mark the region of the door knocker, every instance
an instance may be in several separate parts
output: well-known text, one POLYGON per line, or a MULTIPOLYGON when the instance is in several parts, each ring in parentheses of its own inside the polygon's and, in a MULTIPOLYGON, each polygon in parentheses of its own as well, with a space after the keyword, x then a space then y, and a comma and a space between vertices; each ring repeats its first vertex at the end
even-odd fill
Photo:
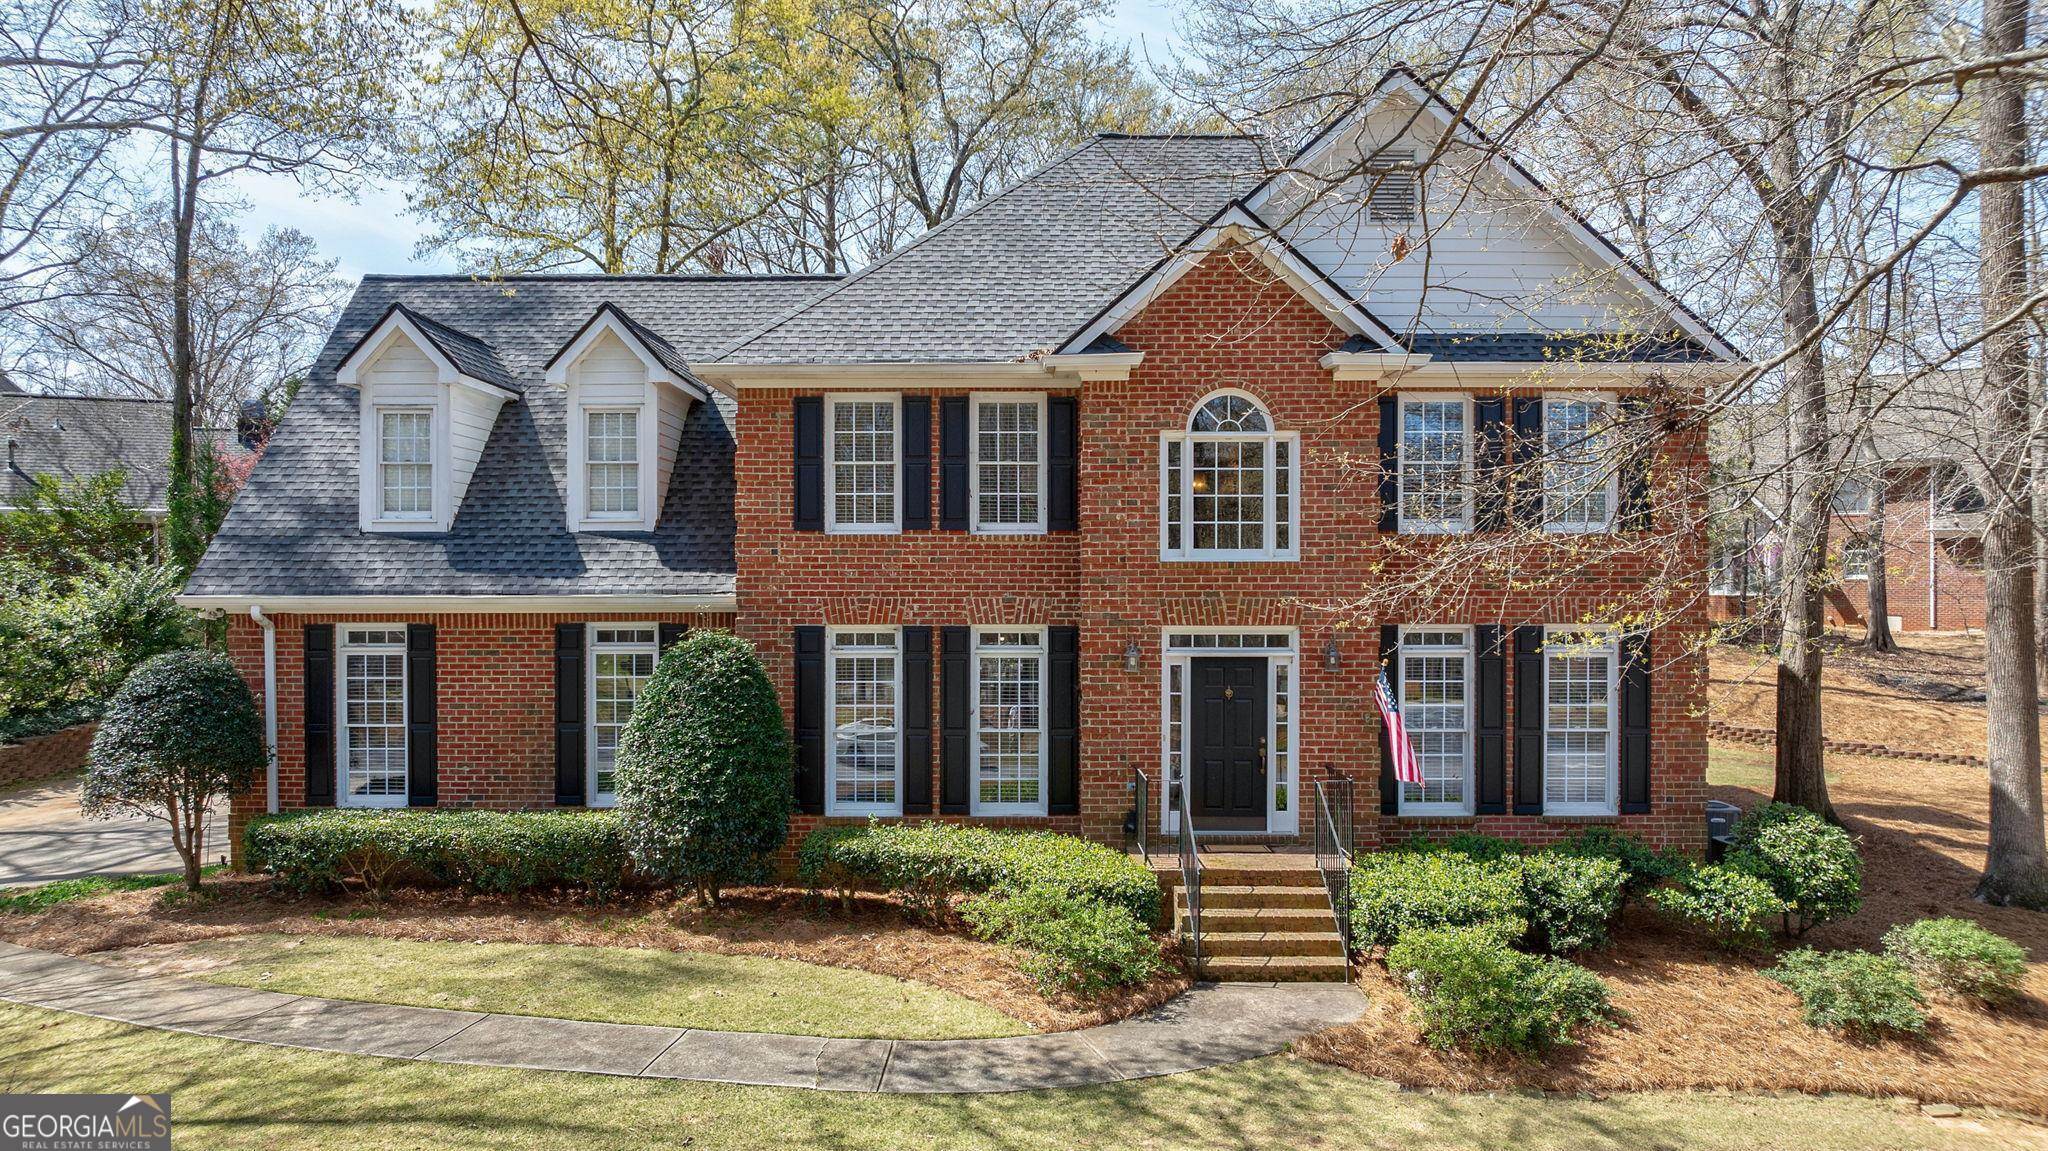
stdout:
POLYGON ((1223 693, 1223 698, 1226 700, 1230 700, 1234 698, 1234 688, 1226 687, 1223 693))

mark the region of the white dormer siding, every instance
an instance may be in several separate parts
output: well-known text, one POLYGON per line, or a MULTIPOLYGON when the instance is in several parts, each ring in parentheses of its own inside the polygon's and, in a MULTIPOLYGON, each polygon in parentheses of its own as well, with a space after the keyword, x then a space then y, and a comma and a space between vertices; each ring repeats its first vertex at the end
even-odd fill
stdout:
POLYGON ((394 310, 363 340, 337 370, 337 381, 359 390, 360 529, 367 532, 446 532, 452 524, 500 409, 512 395, 500 387, 467 377, 403 312, 394 310))
POLYGON ((679 451, 690 404, 703 397, 694 383, 673 373, 611 309, 603 309, 549 366, 548 379, 567 388, 568 517, 573 531, 652 531, 657 525, 679 451))

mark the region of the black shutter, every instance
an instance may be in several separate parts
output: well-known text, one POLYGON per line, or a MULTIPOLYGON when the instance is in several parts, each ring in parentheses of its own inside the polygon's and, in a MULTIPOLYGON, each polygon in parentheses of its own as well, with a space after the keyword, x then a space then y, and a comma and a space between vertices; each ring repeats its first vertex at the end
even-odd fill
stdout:
POLYGON ((929 814, 932 810, 932 629, 927 626, 903 627, 902 757, 904 786, 903 811, 907 814, 929 814))
POLYGON ((941 477, 940 528, 947 530, 969 530, 970 477, 969 473, 970 433, 969 423, 970 415, 969 397, 949 396, 941 399, 940 466, 941 477))
POLYGON ((1646 634, 1629 634, 1619 644, 1622 663, 1620 679, 1621 744, 1620 749, 1620 811, 1631 814, 1650 812, 1652 804, 1651 779, 1651 680, 1649 638, 1646 634))
POLYGON ((306 743, 305 805, 310 806, 332 806, 336 803, 335 774, 336 735, 335 731, 334 628, 331 624, 304 626, 304 723, 306 743))
POLYGON ((902 524, 903 530, 927 530, 931 528, 931 400, 924 396, 905 396, 901 403, 902 466, 901 472, 902 524))
POLYGON ((687 634, 688 624, 665 622, 657 624, 658 650, 663 655, 687 634))
POLYGON ((794 738, 796 758, 794 784, 797 806, 803 812, 820 813, 824 810, 825 742, 825 628, 821 626, 799 626, 794 629, 794 738))
POLYGON ((821 397, 798 397, 793 400, 793 458, 794 462, 793 529, 800 531, 822 531, 824 527, 824 424, 823 401, 821 397))
MULTIPOLYGON (((1385 722, 1379 724, 1381 764, 1379 783, 1381 815, 1397 815, 1399 810, 1399 784, 1395 774, 1393 749, 1387 735, 1385 722)), ((1380 661, 1394 699, 1398 702, 1400 697, 1399 627, 1392 625, 1383 625, 1380 629, 1380 661)))
POLYGON ((1477 453, 1476 468, 1475 529, 1481 532, 1498 532, 1506 530, 1507 522, 1505 458, 1506 451, 1505 400, 1501 397, 1478 397, 1474 401, 1477 453))
POLYGON ((1543 763, 1544 743, 1544 711, 1543 628, 1534 626, 1514 628, 1516 689, 1515 697, 1514 813, 1520 815, 1542 814, 1544 795, 1543 763))
POLYGON ((1073 396, 1054 396, 1049 399, 1047 408, 1048 510, 1048 531, 1072 531, 1078 528, 1077 464, 1078 458, 1078 398, 1073 396))
POLYGON ((557 806, 580 806, 586 803, 586 725, 584 679, 587 628, 584 623, 559 623, 555 631, 555 739, 555 802, 557 806))
POLYGON ((970 754, 971 684, 970 668, 972 633, 969 627, 947 627, 942 629, 941 679, 941 812, 963 815, 971 810, 971 758, 970 754))
POLYGON ((1626 452, 1620 479, 1621 490, 1618 526, 1623 531, 1646 532, 1652 529, 1650 482, 1650 467, 1658 446, 1650 421, 1650 407, 1641 397, 1621 400, 1620 409, 1622 424, 1620 440, 1626 452))
POLYGON ((1380 460, 1378 491, 1380 506, 1379 531, 1384 532, 1399 531, 1399 491, 1398 460, 1399 426, 1398 399, 1394 394, 1381 395, 1378 402, 1379 420, 1377 443, 1380 460))
POLYGON ((1478 717, 1476 737, 1477 753, 1477 790, 1475 810, 1478 815, 1506 813, 1505 776, 1505 663, 1502 647, 1504 629, 1498 625, 1481 625, 1476 628, 1478 717))
POLYGON ((1541 397, 1522 397, 1513 402, 1515 448, 1512 466, 1513 479, 1512 518, 1521 527, 1541 528, 1544 520, 1543 477, 1540 460, 1543 444, 1543 413, 1541 397))
POLYGON ((408 802, 411 807, 436 806, 438 790, 436 627, 430 624, 407 625, 407 702, 408 802))
POLYGON ((1078 814, 1078 753, 1079 719, 1078 627, 1056 626, 1048 629, 1048 677, 1045 700, 1049 721, 1048 810, 1051 815, 1078 814))

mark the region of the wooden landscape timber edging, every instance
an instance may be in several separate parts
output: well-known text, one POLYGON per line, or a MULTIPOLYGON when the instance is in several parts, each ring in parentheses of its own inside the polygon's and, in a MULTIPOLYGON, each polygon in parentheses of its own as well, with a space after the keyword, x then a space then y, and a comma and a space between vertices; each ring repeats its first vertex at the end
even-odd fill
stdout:
MULTIPOLYGON (((1986 762, 1982 757, 1955 753, 1934 752, 1914 749, 1902 749, 1872 742, 1823 738, 1826 750, 1839 753, 1986 768, 1986 762)), ((1709 738, 1752 745, 1771 746, 1775 745, 1775 733, 1768 729, 1734 725, 1712 720, 1709 725, 1709 738)))

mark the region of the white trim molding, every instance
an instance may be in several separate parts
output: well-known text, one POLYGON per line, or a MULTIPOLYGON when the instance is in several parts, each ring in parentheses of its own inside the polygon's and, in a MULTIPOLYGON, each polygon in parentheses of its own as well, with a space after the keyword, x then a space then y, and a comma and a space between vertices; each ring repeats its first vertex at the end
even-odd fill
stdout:
POLYGON ((389 615, 403 617, 436 614, 502 613, 507 614, 549 613, 554 614, 657 612, 664 613, 731 613, 738 610, 734 594, 626 595, 578 594, 496 595, 342 595, 180 594, 174 598, 179 605, 200 612, 220 611, 243 614, 254 606, 269 614, 389 615))
POLYGON ((557 385, 569 384, 571 367, 607 332, 621 341, 643 364, 649 382, 672 387, 698 400, 708 399, 707 393, 692 379, 676 374, 658 357, 623 319, 615 305, 608 303, 602 305, 579 333, 550 360, 545 370, 546 382, 557 385))
POLYGON ((1192 710, 1183 699, 1178 721, 1173 706, 1175 693, 1185 693, 1191 685, 1191 660, 1204 657, 1265 658, 1268 668, 1268 740, 1277 769, 1269 772, 1265 830, 1261 832, 1202 831, 1205 837, 1227 837, 1233 834, 1289 835, 1299 832, 1301 793, 1299 785, 1300 676, 1299 629, 1292 627, 1166 627, 1161 629, 1160 727, 1161 749, 1159 767, 1162 790, 1157 829, 1164 835, 1178 832, 1178 817, 1164 790, 1179 782, 1186 763, 1192 710))
POLYGON ((360 388, 359 373, 362 365, 374 362, 400 335, 414 345, 436 366, 438 384, 445 386, 460 384, 500 399, 516 398, 517 393, 494 383, 466 375, 430 336, 418 326, 402 308, 394 305, 377 325, 359 341, 335 370, 336 382, 351 388, 360 388))

